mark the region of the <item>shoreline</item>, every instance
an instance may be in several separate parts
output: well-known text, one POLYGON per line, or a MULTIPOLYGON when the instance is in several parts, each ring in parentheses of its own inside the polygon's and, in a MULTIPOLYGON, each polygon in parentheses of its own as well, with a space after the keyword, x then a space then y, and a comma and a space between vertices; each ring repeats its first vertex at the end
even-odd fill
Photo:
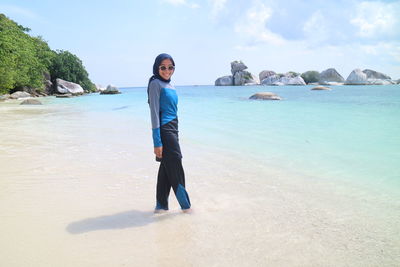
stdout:
MULTIPOLYGON (((196 87, 207 86, 205 87, 212 86, 234 86, 232 87, 246 86, 244 87, 254 86, 262 88, 272 88, 284 86, 294 87, 315 86, 357 86, 393 86, 400 85, 400 78, 397 83, 391 84, 350 84, 334 82, 323 83, 319 83, 297 84, 283 84, 277 85, 253 84, 253 83, 241 85, 215 85, 211 84, 207 85, 175 85, 178 87, 194 86, 196 87)), ((75 97, 91 95, 96 94, 100 94, 102 91, 99 91, 92 92, 87 92, 80 94, 68 94, 70 93, 64 94, 59 93, 57 94, 53 94, 45 95, 47 94, 37 95, 33 95, 15 98, 11 98, 11 94, 0 94, 0 103, 9 101, 10 100, 17 100, 33 98, 57 97, 69 97, 67 98, 75 97)), ((123 86, 125 87, 118 87, 122 89, 131 88, 145 88, 148 86, 135 86, 129 87, 123 86)), ((18 92, 28 92, 24 91, 15 91, 18 92)))

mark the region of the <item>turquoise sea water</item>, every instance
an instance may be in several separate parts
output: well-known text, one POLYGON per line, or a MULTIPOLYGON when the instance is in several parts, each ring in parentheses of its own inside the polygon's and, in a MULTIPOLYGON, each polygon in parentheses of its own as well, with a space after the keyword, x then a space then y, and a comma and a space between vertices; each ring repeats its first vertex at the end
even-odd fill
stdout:
MULTIPOLYGON (((198 86, 178 86, 179 102, 179 114, 181 137, 186 146, 194 146, 204 151, 209 149, 236 156, 240 162, 240 158, 246 158, 295 173, 325 179, 335 179, 381 190, 400 192, 400 85, 391 86, 333 86, 331 91, 312 91, 310 86, 293 86, 271 87, 255 86, 233 87, 198 86), (247 99, 253 94, 262 91, 274 92, 282 97, 283 101, 256 101, 247 99)), ((147 88, 122 88, 120 95, 105 96, 96 94, 72 99, 57 99, 49 104, 57 105, 62 104, 71 105, 71 109, 81 109, 95 116, 113 116, 116 120, 123 119, 127 122, 139 121, 150 126, 146 89, 147 88)), ((149 127, 149 140, 151 134, 149 127)))
POLYGON ((400 192, 400 86, 334 86, 332 91, 310 91, 311 86, 297 87, 200 87, 181 88, 182 93, 181 112, 189 135, 195 140, 232 150, 242 155, 264 160, 268 164, 272 164, 289 170, 323 178, 348 180, 373 186, 381 186, 386 189, 395 187, 400 192), (247 98, 258 91, 272 91, 283 97, 284 101, 251 101, 247 98))

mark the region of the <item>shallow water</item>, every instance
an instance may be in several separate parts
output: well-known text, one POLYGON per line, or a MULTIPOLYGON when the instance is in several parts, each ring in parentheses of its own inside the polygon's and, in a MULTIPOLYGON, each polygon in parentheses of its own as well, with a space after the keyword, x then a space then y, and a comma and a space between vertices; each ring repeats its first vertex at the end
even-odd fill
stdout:
POLYGON ((122 89, 123 94, 110 96, 93 95, 69 99, 43 98, 43 106, 18 106, 19 100, 0 104, 0 139, 2 143, 0 150, 0 259, 3 266, 262 266, 395 266, 400 260, 400 214, 399 161, 400 101, 399 86, 362 87, 342 86, 326 92, 311 92, 308 87, 194 87, 178 87, 181 138, 188 189, 195 212, 190 215, 181 214, 175 198, 171 196, 171 212, 163 215, 152 215, 157 168, 152 152, 150 122, 144 87, 122 89), (274 91, 285 99, 278 102, 248 101, 248 97, 256 91, 274 91))

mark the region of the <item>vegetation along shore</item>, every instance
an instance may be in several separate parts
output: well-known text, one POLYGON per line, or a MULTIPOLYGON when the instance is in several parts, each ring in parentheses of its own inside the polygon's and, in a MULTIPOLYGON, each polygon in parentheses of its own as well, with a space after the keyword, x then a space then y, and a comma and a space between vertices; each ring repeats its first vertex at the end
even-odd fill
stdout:
MULTIPOLYGON (((81 61, 76 55, 64 50, 51 50, 47 42, 41 37, 33 37, 29 35, 30 29, 20 25, 3 14, 0 14, 0 101, 11 99, 15 99, 33 96, 45 96, 52 95, 67 96, 79 95, 97 91, 98 89, 91 81, 87 72, 81 61)), ((117 89, 110 86, 109 91, 114 94, 117 89)))

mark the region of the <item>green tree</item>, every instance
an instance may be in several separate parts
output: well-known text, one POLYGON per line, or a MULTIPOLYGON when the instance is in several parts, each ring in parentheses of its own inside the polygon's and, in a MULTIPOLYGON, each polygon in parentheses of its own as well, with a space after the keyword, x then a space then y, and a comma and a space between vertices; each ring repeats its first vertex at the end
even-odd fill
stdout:
POLYGON ((19 32, 22 32, 18 25, 5 17, 6 16, 0 13, 0 93, 8 93, 10 89, 14 88, 16 81, 17 73, 16 64, 18 56, 15 46, 18 42, 20 38, 19 32))
POLYGON ((0 14, 0 94, 8 93, 12 91, 26 86, 40 91, 44 89, 44 74, 50 74, 54 82, 54 78, 59 78, 80 84, 85 91, 93 91, 96 89, 94 85, 90 80, 81 60, 76 56, 67 51, 52 51, 42 37, 32 37, 27 33, 31 30, 7 18, 4 14, 0 14))
POLYGON ((308 71, 306 72, 301 74, 301 76, 306 83, 314 83, 319 81, 320 73, 317 71, 308 71))
POLYGON ((56 78, 58 78, 72 82, 80 84, 85 91, 95 91, 95 86, 88 77, 88 74, 83 65, 81 60, 77 56, 73 54, 68 51, 58 50, 55 56, 52 61, 52 64, 50 68, 50 73, 54 83, 56 78))
POLYGON ((4 14, 0 14, 0 93, 7 93, 16 88, 25 86, 34 88, 41 91, 44 88, 43 83, 43 73, 48 72, 48 68, 52 60, 53 54, 46 42, 41 39, 41 37, 32 37, 26 33, 31 29, 26 28, 7 18, 4 14))

